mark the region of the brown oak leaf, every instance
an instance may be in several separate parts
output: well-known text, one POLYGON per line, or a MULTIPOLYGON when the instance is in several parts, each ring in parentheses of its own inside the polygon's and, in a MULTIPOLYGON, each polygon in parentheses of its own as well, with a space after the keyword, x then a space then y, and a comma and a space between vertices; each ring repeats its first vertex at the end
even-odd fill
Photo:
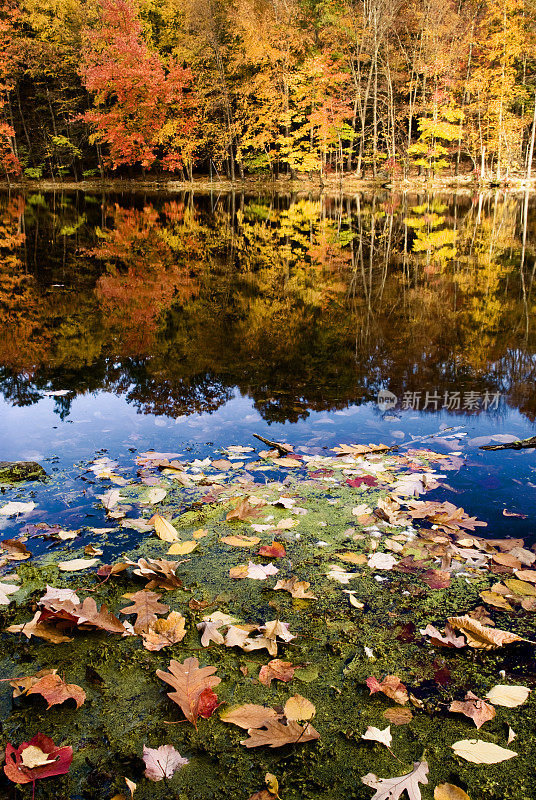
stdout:
POLYGON ((269 719, 264 722, 262 727, 258 728, 249 728, 248 731, 249 738, 241 741, 241 744, 248 748, 257 747, 266 745, 272 748, 280 747, 289 744, 294 744, 316 740, 321 737, 318 732, 309 722, 302 726, 295 721, 289 721, 285 724, 279 720, 269 719))
POLYGON ((209 666, 200 668, 198 660, 194 657, 188 657, 182 664, 172 659, 169 666, 170 673, 159 670, 155 671, 158 677, 173 687, 174 692, 168 692, 168 696, 171 700, 179 705, 186 719, 196 726, 197 719, 201 712, 207 704, 207 696, 200 697, 206 689, 211 689, 219 684, 222 680, 215 674, 217 667, 209 666), (202 707, 200 712, 200 702, 202 707))
POLYGON ((156 622, 158 614, 163 614, 169 611, 169 607, 158 602, 161 595, 155 592, 142 590, 131 595, 129 599, 133 601, 128 607, 121 609, 121 613, 126 615, 135 614, 137 615, 133 630, 137 633, 141 633, 148 630, 151 623, 156 622))

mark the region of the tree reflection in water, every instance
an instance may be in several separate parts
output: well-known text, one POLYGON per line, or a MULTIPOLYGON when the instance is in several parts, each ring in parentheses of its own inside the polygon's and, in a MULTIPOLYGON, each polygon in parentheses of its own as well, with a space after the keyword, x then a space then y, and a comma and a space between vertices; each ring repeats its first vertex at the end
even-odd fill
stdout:
POLYGON ((400 195, 314 198, 282 195, 251 197, 238 194, 211 196, 84 195, 63 193, 0 198, 0 390, 12 405, 31 405, 47 391, 69 390, 56 398, 58 413, 65 418, 75 395, 102 389, 124 395, 140 412, 173 417, 219 408, 237 389, 250 398, 267 421, 296 421, 314 410, 338 409, 373 397, 384 387, 401 397, 404 392, 498 391, 532 420, 536 416, 534 297, 536 215, 530 203, 502 194, 452 198, 400 195))

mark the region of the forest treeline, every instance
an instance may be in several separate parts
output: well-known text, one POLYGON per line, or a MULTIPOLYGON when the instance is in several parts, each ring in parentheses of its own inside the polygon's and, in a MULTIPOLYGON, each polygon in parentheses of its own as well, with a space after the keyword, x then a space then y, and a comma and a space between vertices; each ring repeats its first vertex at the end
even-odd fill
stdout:
POLYGON ((240 179, 252 174, 280 177, 352 175, 380 179, 425 175, 472 173, 476 178, 499 181, 514 175, 529 176, 534 151, 536 70, 536 6, 529 0, 3 0, 0 12, 0 160, 7 179, 117 176, 166 175, 189 179, 195 174, 240 179))

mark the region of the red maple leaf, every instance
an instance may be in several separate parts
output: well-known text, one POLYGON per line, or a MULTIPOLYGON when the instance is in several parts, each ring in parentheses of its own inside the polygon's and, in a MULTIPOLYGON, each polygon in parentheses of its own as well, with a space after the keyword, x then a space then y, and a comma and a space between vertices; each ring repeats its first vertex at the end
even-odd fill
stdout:
POLYGON ((51 738, 39 732, 28 742, 23 742, 17 749, 10 744, 6 743, 4 772, 10 781, 19 784, 33 783, 35 789, 35 780, 66 774, 68 772, 73 759, 73 749, 69 746, 57 747, 51 738), (29 748, 33 748, 32 752, 41 751, 43 758, 50 762, 34 766, 26 766, 24 762, 24 754, 29 748))

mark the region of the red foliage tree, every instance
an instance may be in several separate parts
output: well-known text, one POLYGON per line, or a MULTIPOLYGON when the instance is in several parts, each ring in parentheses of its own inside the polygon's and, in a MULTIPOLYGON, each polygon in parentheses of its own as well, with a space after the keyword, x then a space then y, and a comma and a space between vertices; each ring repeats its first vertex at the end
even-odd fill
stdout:
POLYGON ((8 93, 11 89, 10 78, 10 66, 13 60, 10 48, 13 37, 14 27, 19 15, 18 11, 12 3, 7 0, 0 9, 0 164, 8 175, 18 175, 21 171, 21 166, 15 149, 15 132, 9 120, 5 114, 5 109, 9 108, 8 99, 8 93))
POLYGON ((113 169, 123 165, 138 164, 147 169, 157 163, 172 172, 192 163, 194 147, 192 133, 195 122, 195 111, 193 97, 189 90, 192 79, 190 69, 181 67, 171 58, 165 66, 162 57, 150 51, 142 36, 142 26, 134 0, 103 0, 97 28, 85 31, 80 73, 85 86, 94 96, 94 108, 81 117, 95 127, 94 139, 108 146, 108 160, 113 169))

